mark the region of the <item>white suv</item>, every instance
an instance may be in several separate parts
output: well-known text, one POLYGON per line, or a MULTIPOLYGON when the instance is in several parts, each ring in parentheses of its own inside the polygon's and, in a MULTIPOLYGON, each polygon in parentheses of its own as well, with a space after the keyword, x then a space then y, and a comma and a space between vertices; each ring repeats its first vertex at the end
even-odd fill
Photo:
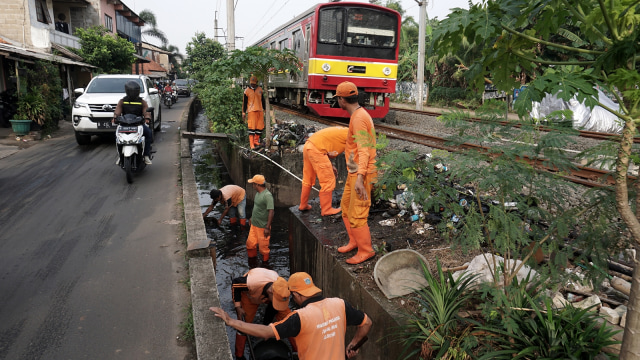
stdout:
POLYGON ((98 75, 91 80, 86 89, 80 88, 73 90, 78 96, 73 106, 72 118, 77 144, 84 145, 90 143, 91 135, 102 135, 115 133, 116 126, 111 124, 113 113, 119 100, 125 96, 124 84, 132 79, 140 83, 140 97, 147 102, 148 106, 154 108, 149 126, 157 131, 161 130, 161 116, 160 97, 151 80, 146 75, 98 75))

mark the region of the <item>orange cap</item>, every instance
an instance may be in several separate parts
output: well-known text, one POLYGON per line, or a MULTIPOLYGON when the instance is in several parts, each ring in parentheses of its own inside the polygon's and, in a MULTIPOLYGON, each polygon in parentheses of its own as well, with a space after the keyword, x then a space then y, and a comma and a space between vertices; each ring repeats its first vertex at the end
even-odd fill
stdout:
POLYGON ((287 282, 283 277, 278 277, 276 281, 272 283, 273 296, 272 305, 275 310, 282 311, 288 308, 290 292, 288 288, 287 282))
POLYGON ((290 292, 297 292, 303 296, 310 297, 317 294, 323 290, 315 286, 309 274, 302 272, 297 272, 290 276, 288 283, 290 292))
POLYGON ((254 175, 253 178, 248 180, 248 183, 254 183, 259 184, 261 185, 265 183, 265 177, 262 175, 261 175, 257 174, 259 175, 254 175))
POLYGON ((257 77, 255 76, 251 76, 250 79, 250 84, 257 84, 257 77))
POLYGON ((356 95, 358 95, 358 90, 355 84, 351 82, 347 81, 343 82, 337 86, 336 95, 334 96, 344 97, 348 97, 356 95))

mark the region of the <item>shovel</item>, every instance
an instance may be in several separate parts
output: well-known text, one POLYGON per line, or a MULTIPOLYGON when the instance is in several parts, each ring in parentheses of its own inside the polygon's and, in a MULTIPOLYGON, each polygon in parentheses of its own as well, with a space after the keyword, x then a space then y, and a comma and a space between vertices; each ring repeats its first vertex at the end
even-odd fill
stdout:
MULTIPOLYGON (((247 338, 248 346, 249 344, 250 358, 251 360, 255 360, 256 359, 255 356, 252 342, 251 337, 249 334, 243 333, 247 338)), ((243 315, 242 320, 243 321, 245 321, 245 317, 243 315)))

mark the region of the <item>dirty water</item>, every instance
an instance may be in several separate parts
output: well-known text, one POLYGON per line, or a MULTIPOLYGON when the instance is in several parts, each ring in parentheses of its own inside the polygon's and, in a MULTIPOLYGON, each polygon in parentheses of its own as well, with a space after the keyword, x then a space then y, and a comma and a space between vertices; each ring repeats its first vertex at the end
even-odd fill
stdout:
MULTIPOLYGON (((245 245, 248 234, 248 230, 230 226, 227 216, 219 226, 215 220, 221 215, 222 207, 218 204, 205 220, 206 231, 212 247, 216 247, 216 276, 219 295, 222 308, 233 316, 235 316, 231 287, 233 278, 244 275, 252 267, 257 264, 249 264, 245 245)), ((212 203, 209 194, 211 189, 218 188, 233 183, 227 171, 216 151, 213 140, 195 139, 191 141, 191 152, 199 198, 202 213, 212 203)), ((288 225, 288 216, 289 210, 285 208, 276 208, 273 222, 270 249, 269 268, 288 278, 289 274, 288 225)), ((194 127, 192 131, 201 133, 208 132, 208 120, 202 112, 194 119, 194 127)), ((235 330, 227 326, 227 331, 232 353, 235 345, 235 330)), ((264 310, 262 305, 256 317, 256 322, 261 322, 264 310)), ((250 218, 251 207, 247 206, 247 218, 250 218)), ((235 184, 246 189, 248 184, 235 184)), ((249 358, 248 347, 245 351, 245 357, 249 358)), ((259 259, 257 265, 261 265, 259 259)))

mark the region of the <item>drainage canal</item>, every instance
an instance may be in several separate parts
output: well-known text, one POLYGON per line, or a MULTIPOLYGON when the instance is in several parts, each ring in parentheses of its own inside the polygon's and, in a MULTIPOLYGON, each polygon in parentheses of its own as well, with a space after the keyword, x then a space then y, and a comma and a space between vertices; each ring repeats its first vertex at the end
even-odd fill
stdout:
MULTIPOLYGON (((245 244, 248 234, 248 229, 244 230, 229 225, 228 217, 223 220, 222 224, 218 225, 215 219, 219 218, 222 208, 218 204, 205 220, 205 224, 208 237, 211 242, 211 247, 215 247, 216 259, 216 272, 217 286, 222 307, 234 317, 235 312, 231 295, 231 289, 232 279, 243 275, 256 264, 249 264, 245 244)), ((216 151, 213 141, 209 140, 193 139, 191 143, 191 152, 201 209, 203 213, 212 201, 209 195, 210 190, 232 183, 228 173, 216 151)), ((288 208, 276 208, 273 222, 271 236, 269 268, 288 278, 289 274, 288 227, 288 208)), ((209 132, 208 118, 201 111, 194 120, 192 132, 205 133, 209 132)), ((232 353, 235 345, 235 330, 227 327, 232 353)), ((263 316, 264 306, 261 306, 256 318, 259 322, 263 316)), ((252 207, 247 205, 247 218, 250 218, 252 207)), ((246 189, 249 184, 235 184, 246 189)), ((244 357, 249 358, 248 348, 244 357)), ((261 266, 259 259, 257 265, 261 266)))

